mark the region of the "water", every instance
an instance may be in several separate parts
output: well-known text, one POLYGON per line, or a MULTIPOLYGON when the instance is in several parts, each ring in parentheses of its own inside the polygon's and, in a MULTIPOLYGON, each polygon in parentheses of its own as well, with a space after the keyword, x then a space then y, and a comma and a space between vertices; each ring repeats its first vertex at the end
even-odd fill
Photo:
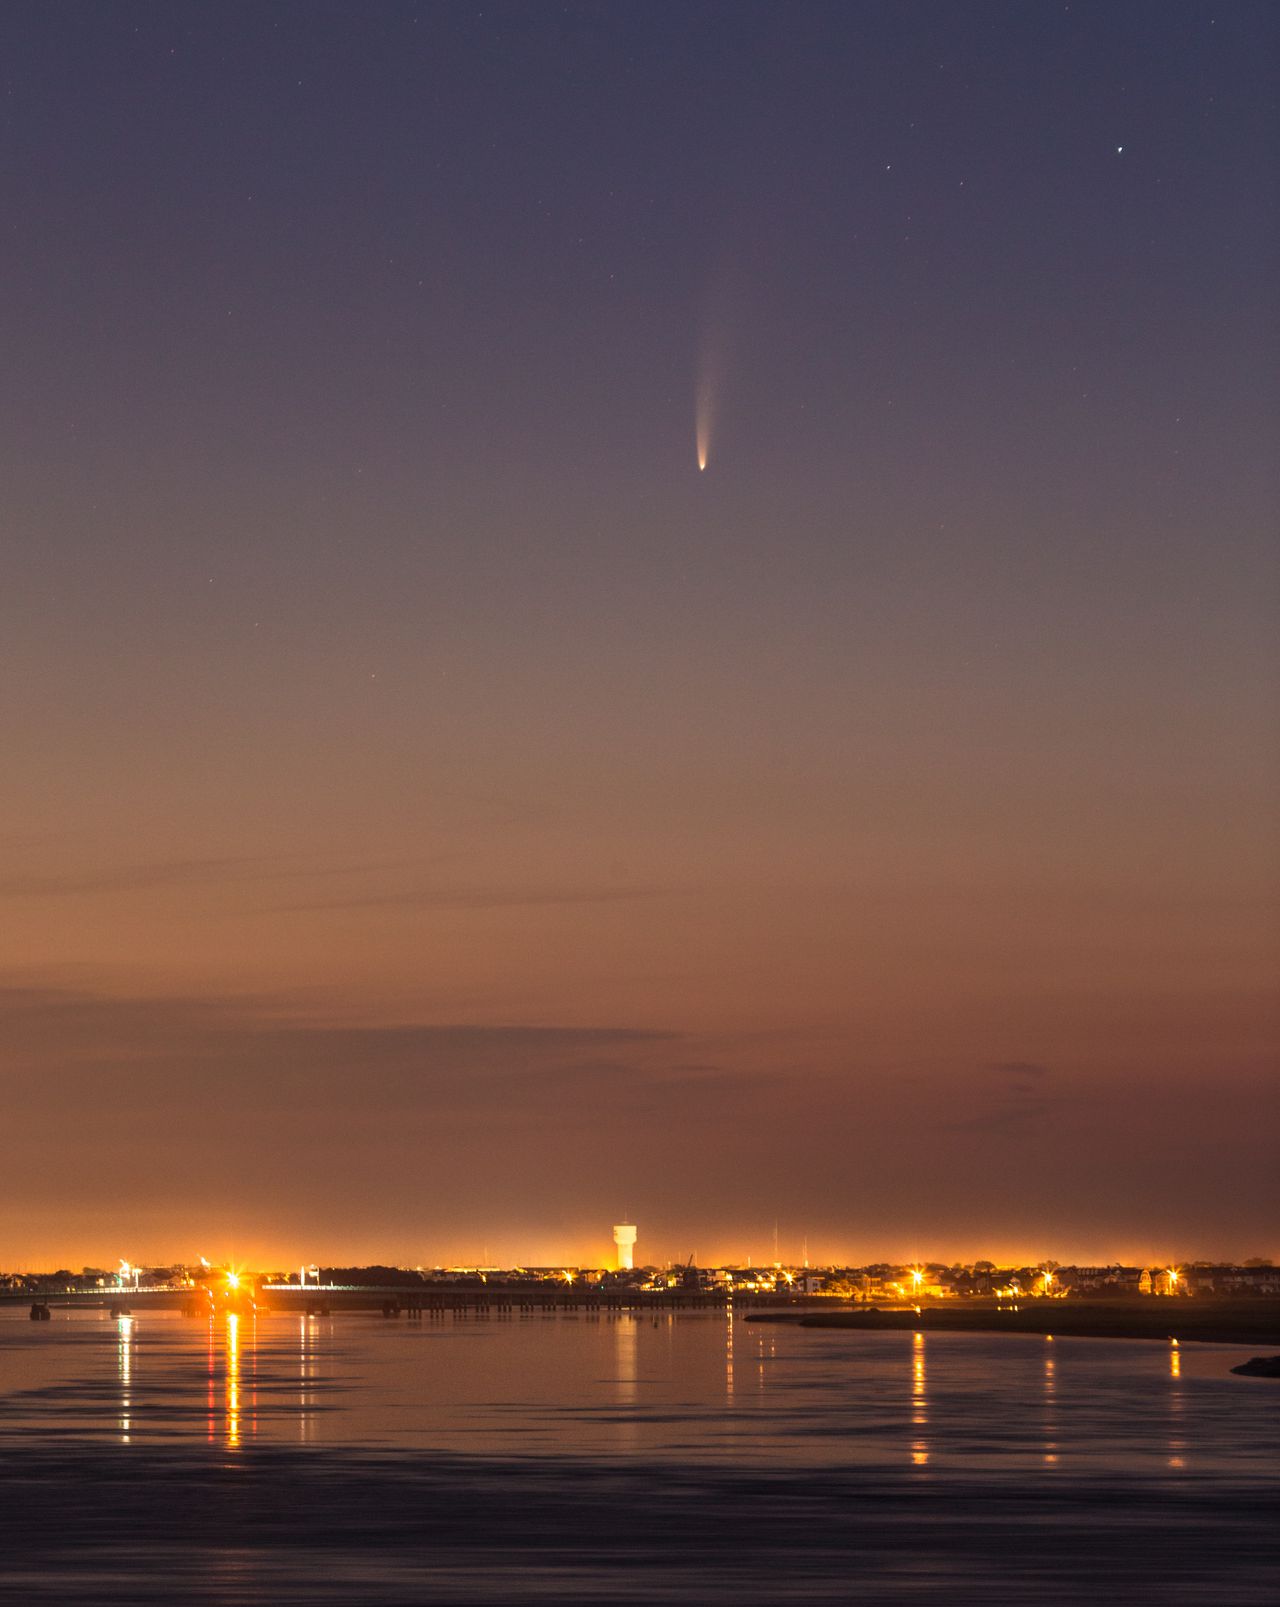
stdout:
POLYGON ((1242 1607, 1280 1602, 1275 1475, 1280 1466, 1280 1386, 1229 1374, 1246 1349, 1139 1342, 961 1334, 845 1333, 698 1315, 408 1320, 366 1316, 188 1319, 169 1313, 62 1315, 38 1325, 15 1310, 0 1311, 0 1600, 70 1603, 445 1603, 579 1600, 604 1602, 1147 1603, 1242 1607))

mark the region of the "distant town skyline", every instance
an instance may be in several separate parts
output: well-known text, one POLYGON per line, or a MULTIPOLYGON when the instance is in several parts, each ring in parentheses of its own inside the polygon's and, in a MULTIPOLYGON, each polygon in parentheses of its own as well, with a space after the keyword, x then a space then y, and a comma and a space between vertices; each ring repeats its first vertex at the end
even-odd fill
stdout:
POLYGON ((1276 1254, 1280 812, 1277 423, 1275 6, 697 0, 678 6, 132 4, 4 7, 6 384, 0 406, 5 571, 0 589, 0 1264, 206 1255, 272 1264, 315 1258, 572 1260, 608 1253, 609 1223, 635 1211, 643 1256, 769 1257, 774 1237, 826 1259, 1056 1255, 1094 1260, 1276 1254))
MULTIPOLYGON (((989 1263, 996 1267, 1059 1266, 1097 1266, 1178 1267, 1200 1263, 1227 1265, 1271 1264, 1274 1252, 1264 1246, 1213 1255, 1170 1243, 1138 1253, 1130 1242, 1126 1254, 1095 1248, 1074 1254, 1065 1245, 1024 1246, 1000 1253, 986 1250, 961 1254, 923 1250, 901 1255, 873 1245, 859 1254, 833 1252, 830 1243, 814 1244, 803 1239, 793 1244, 780 1237, 776 1253, 771 1241, 758 1250, 740 1248, 732 1253, 691 1247, 679 1249, 676 1241, 651 1247, 642 1232, 635 1242, 633 1261, 636 1270, 693 1264, 697 1266, 823 1268, 883 1265, 955 1267, 989 1263)), ((496 1255, 494 1247, 510 1244, 509 1237, 476 1247, 475 1253, 406 1256, 378 1253, 349 1257, 312 1245, 306 1255, 247 1253, 241 1245, 233 1251, 206 1245, 198 1255, 189 1250, 173 1256, 125 1255, 116 1250, 106 1256, 24 1256, 19 1252, 0 1259, 0 1274, 27 1271, 43 1273, 60 1268, 79 1274, 92 1267, 113 1274, 118 1267, 151 1268, 204 1265, 240 1267, 258 1272, 297 1271, 299 1267, 383 1266, 422 1270, 464 1269, 498 1271, 527 1268, 621 1269, 618 1243, 601 1238, 578 1254, 560 1253, 566 1246, 542 1243, 543 1254, 496 1255)))
MULTIPOLYGON (((384 1259, 353 1263, 327 1258, 290 1267, 252 1264, 234 1258, 220 1262, 204 1256, 154 1264, 117 1258, 115 1265, 69 1265, 51 1269, 0 1265, 0 1281, 67 1274, 75 1282, 118 1291, 201 1281, 243 1293, 259 1283, 269 1288, 286 1282, 300 1288, 328 1287, 348 1274, 396 1274, 405 1278, 497 1280, 528 1275, 561 1282, 579 1277, 638 1284, 649 1275, 675 1276, 683 1272, 728 1273, 746 1278, 814 1274, 875 1273, 877 1277, 905 1279, 899 1293, 921 1293, 934 1275, 1002 1275, 1032 1271, 1042 1285, 1040 1293, 1062 1292, 1062 1275, 1088 1273, 1103 1282, 1120 1273, 1142 1275, 1148 1282, 1142 1292, 1188 1293, 1199 1279, 1216 1271, 1272 1284, 1280 1281, 1280 1270, 1271 1257, 1197 1258, 1179 1256, 1078 1262, 1045 1255, 1004 1258, 984 1257, 958 1259, 869 1257, 858 1260, 781 1257, 777 1259, 697 1257, 631 1260, 617 1252, 605 1261, 556 1259, 543 1262, 450 1261, 407 1265, 384 1259)), ((361 1284, 376 1283, 376 1278, 364 1276, 361 1284)))

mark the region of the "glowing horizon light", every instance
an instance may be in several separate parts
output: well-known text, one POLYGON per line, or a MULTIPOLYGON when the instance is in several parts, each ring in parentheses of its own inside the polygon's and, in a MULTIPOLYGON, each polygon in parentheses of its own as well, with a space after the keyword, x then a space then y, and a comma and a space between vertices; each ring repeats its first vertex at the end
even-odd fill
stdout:
POLYGON ((226 1272, 226 1281, 229 1288, 234 1290, 239 1288, 241 1281, 240 1276, 237 1272, 231 1271, 226 1272))

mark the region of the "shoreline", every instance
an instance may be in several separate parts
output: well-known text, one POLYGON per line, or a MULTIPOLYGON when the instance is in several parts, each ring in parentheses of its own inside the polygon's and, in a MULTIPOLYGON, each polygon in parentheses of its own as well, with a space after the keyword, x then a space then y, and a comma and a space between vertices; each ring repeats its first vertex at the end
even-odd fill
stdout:
POLYGON ((1150 1303, 1078 1303, 1056 1299, 1036 1299, 1016 1305, 988 1303, 960 1307, 922 1304, 919 1309, 870 1308, 864 1311, 749 1313, 748 1322, 788 1322, 801 1327, 850 1331, 997 1332, 1021 1334, 1256 1345, 1280 1348, 1280 1300, 1229 1301, 1151 1299, 1150 1303))

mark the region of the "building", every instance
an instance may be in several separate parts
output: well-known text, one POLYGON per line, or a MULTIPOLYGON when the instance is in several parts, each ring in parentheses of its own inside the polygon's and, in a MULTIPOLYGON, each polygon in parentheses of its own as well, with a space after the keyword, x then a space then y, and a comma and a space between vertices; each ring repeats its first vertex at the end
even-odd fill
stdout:
POLYGON ((632 1271, 634 1266, 634 1247, 637 1236, 637 1228, 634 1224, 624 1223, 613 1226, 613 1236, 616 1248, 616 1262, 618 1271, 632 1271))

